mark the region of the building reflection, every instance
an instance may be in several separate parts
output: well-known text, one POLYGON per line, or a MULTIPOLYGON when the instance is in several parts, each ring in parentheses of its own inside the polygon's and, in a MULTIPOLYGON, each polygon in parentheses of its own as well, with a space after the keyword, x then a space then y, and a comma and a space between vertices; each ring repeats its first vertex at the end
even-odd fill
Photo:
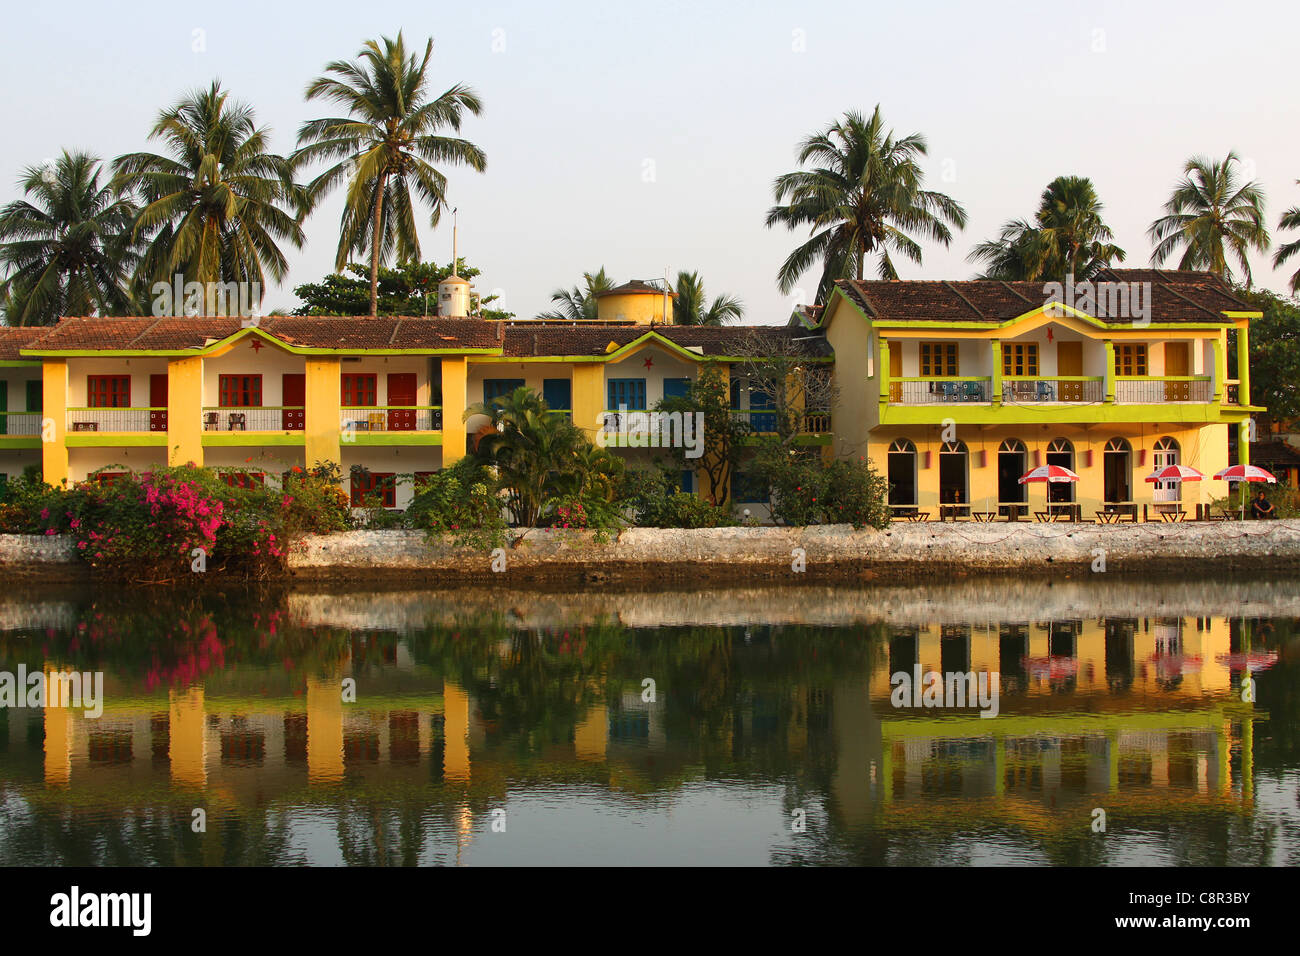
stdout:
MULTIPOLYGON (((822 779, 832 822, 843 827, 966 826, 975 820, 1037 830, 1080 825, 1076 809, 1098 806, 1155 815, 1251 806, 1256 709, 1239 694, 1243 672, 1267 657, 1253 650, 1249 622, 1209 617, 1146 617, 985 623, 936 622, 847 635, 861 646, 810 674, 784 664, 799 657, 797 644, 785 659, 769 657, 783 639, 779 628, 732 629, 693 680, 662 681, 653 700, 626 674, 648 672, 650 665, 596 668, 533 718, 508 710, 490 680, 468 679, 412 658, 409 637, 392 635, 379 657, 353 649, 309 674, 242 669, 238 684, 215 678, 145 694, 109 677, 104 714, 94 721, 69 708, 15 709, 7 714, 8 754, 39 749, 45 792, 145 804, 152 795, 191 793, 209 807, 259 807, 280 799, 310 801, 351 785, 408 793, 442 809, 460 848, 484 822, 482 812, 521 779, 587 780, 633 795, 735 770, 822 779), (1000 714, 987 720, 974 709, 894 708, 890 676, 920 671, 1000 673, 1000 714), (347 679, 356 681, 356 703, 344 699, 347 679)), ((487 672, 490 659, 470 669, 487 672)))

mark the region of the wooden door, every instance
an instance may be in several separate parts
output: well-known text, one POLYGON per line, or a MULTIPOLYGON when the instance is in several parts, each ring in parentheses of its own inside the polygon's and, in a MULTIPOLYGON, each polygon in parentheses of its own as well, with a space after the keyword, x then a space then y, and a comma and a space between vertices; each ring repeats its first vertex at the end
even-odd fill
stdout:
POLYGON ((388 430, 393 431, 407 431, 416 430, 416 395, 417 389, 415 373, 389 373, 387 378, 388 430))
POLYGON ((287 430, 303 430, 305 421, 305 374, 283 374, 282 379, 282 429, 287 430))
MULTIPOLYGON (((1166 342, 1164 347, 1165 357, 1165 376, 1190 376, 1190 369, 1189 343, 1185 342, 1166 342)), ((1188 401, 1191 396, 1191 383, 1186 381, 1165 383, 1165 401, 1188 401)))
MULTIPOLYGON (((1057 374, 1062 377, 1083 376, 1082 342, 1072 342, 1062 341, 1057 344, 1057 374)), ((1083 401, 1083 382, 1061 381, 1057 391, 1062 401, 1083 401)))
POLYGON ((901 352, 903 344, 899 341, 890 342, 890 393, 889 400, 896 403, 902 401, 902 357, 901 352))
POLYGON ((152 374, 150 378, 150 393, 149 404, 152 409, 149 414, 149 428, 150 432, 167 431, 167 423, 168 385, 168 374, 152 374), (164 409, 160 411, 156 409, 164 409))

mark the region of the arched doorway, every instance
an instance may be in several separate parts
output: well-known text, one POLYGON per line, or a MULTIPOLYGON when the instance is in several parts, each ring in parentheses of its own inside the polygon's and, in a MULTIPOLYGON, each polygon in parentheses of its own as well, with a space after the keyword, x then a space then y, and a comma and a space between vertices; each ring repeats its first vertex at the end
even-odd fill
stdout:
POLYGON ((941 511, 941 519, 945 513, 952 517, 969 515, 969 491, 968 487, 969 461, 968 449, 965 443, 960 441, 945 442, 939 452, 939 486, 941 511))
POLYGON ((1108 441, 1103 452, 1103 508, 1108 511, 1118 511, 1133 514, 1136 507, 1132 498, 1132 451, 1130 443, 1125 438, 1117 437, 1108 441))
MULTIPOLYGON (((1075 482, 1048 482, 1047 487, 1047 500, 1050 512, 1055 513, 1071 510, 1076 496, 1075 482)), ((1053 465, 1075 470, 1075 455, 1073 445, 1068 439, 1058 438, 1049 443, 1046 454, 1046 464, 1053 465)))
MULTIPOLYGON (((1153 463, 1155 470, 1180 463, 1181 458, 1179 443, 1171 437, 1166 436, 1157 440, 1154 446, 1153 463)), ((1181 498, 1181 480, 1155 482, 1153 489, 1153 501, 1156 505, 1179 502, 1181 498)))
POLYGON ((895 514, 917 506, 917 452, 915 444, 906 438, 897 438, 891 444, 887 453, 888 501, 895 514))
POLYGON ((998 471, 998 515, 1007 516, 1015 508, 1017 518, 1027 514, 1028 486, 1019 483, 1019 479, 1027 470, 1027 448, 1021 440, 1013 438, 1004 440, 999 446, 997 463, 998 471))

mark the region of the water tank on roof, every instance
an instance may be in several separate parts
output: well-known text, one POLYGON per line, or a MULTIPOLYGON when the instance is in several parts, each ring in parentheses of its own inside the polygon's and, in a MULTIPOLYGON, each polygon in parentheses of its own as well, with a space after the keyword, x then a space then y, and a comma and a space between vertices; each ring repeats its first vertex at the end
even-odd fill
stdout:
POLYGON ((439 317, 460 318, 466 318, 470 315, 471 295, 472 287, 468 280, 453 274, 440 282, 438 288, 438 313, 439 317))

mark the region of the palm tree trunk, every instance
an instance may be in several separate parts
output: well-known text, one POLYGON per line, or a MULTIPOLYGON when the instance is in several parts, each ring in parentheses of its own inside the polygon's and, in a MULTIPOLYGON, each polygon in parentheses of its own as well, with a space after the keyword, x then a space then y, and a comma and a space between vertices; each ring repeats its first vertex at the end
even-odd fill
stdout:
POLYGON ((381 174, 377 183, 372 222, 372 252, 370 270, 370 317, 377 317, 377 295, 378 273, 380 250, 380 227, 385 176, 381 174))

